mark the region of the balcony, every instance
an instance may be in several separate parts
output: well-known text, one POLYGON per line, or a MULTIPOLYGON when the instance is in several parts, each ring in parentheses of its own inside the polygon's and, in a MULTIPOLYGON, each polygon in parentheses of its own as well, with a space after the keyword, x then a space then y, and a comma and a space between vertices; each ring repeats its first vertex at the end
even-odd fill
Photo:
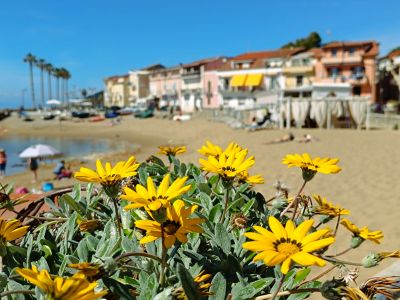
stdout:
POLYGON ((200 79, 200 74, 201 76, 200 70, 195 70, 193 71, 184 71, 182 74, 182 79, 193 82, 191 81, 199 81, 200 79))
POLYGON ((295 74, 312 73, 313 71, 313 66, 290 66, 292 67, 287 67, 283 68, 283 73, 286 74, 295 74))
POLYGON ((353 56, 349 56, 341 57, 343 56, 331 57, 325 57, 321 59, 321 62, 326 65, 332 65, 351 64, 360 64, 362 61, 362 57, 359 55, 355 55, 353 56))

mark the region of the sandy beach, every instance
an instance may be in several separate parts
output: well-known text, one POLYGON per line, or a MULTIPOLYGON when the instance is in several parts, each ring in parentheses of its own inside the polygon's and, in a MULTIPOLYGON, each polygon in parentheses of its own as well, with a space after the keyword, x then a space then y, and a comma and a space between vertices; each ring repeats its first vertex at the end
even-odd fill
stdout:
MULTIPOLYGON (((344 255, 342 259, 357 261, 371 251, 392 251, 400 248, 400 229, 398 225, 400 185, 398 183, 400 176, 400 131, 318 130, 290 130, 297 138, 309 132, 320 140, 307 143, 290 142, 279 144, 267 145, 267 143, 287 133, 287 131, 265 130, 250 132, 243 130, 234 130, 221 123, 210 122, 204 118, 196 118, 187 122, 176 122, 160 119, 135 119, 128 115, 119 125, 109 126, 107 122, 91 123, 85 121, 77 122, 68 121, 61 124, 57 121, 46 121, 22 122, 16 117, 8 118, 0 123, 2 137, 18 135, 56 136, 110 139, 117 144, 124 140, 135 145, 140 145, 139 149, 128 150, 124 153, 102 154, 102 158, 115 162, 134 153, 139 161, 145 160, 148 156, 157 152, 157 146, 165 144, 181 144, 187 146, 188 152, 181 156, 181 160, 197 162, 200 155, 196 152, 207 139, 224 147, 232 140, 249 149, 256 159, 256 163, 252 169, 252 174, 260 173, 265 177, 266 183, 256 188, 267 198, 272 197, 275 192, 273 185, 279 178, 291 188, 291 194, 296 193, 302 182, 300 169, 295 168, 289 169, 280 162, 286 154, 307 152, 314 156, 327 156, 340 158, 341 173, 334 175, 325 175, 319 174, 306 186, 305 193, 310 194, 317 193, 336 203, 348 208, 351 212, 349 219, 362 228, 365 224, 372 230, 383 230, 385 237, 381 246, 367 241, 361 246, 361 250, 344 255)), ((14 182, 16 186, 26 186, 30 188, 39 188, 42 182, 52 178, 52 164, 39 169, 39 183, 31 184, 32 175, 27 172, 7 177, 0 182, 4 183, 14 182)), ((360 280, 377 273, 392 264, 394 260, 385 260, 379 267, 371 269, 363 269, 360 275, 360 280)), ((338 240, 335 249, 341 251, 348 247, 351 235, 340 228, 342 239, 338 240)), ((71 185, 75 180, 54 181, 56 187, 71 185)), ((80 159, 72 164, 73 171, 77 171, 81 164, 80 159)), ((94 168, 94 160, 84 159, 83 163, 94 168)))

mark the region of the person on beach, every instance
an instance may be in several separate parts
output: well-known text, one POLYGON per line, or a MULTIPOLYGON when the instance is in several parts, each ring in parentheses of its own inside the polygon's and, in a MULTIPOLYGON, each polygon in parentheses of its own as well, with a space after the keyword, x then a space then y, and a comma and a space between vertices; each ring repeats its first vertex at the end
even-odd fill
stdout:
POLYGON ((56 179, 60 180, 63 178, 71 178, 73 172, 66 168, 64 159, 63 161, 62 159, 56 166, 53 172, 56 176, 55 180, 56 179))
POLYGON ((294 140, 295 138, 294 134, 290 133, 288 133, 279 138, 277 138, 274 140, 270 142, 267 142, 267 144, 275 144, 289 142, 294 140))
POLYGON ((28 159, 29 168, 33 173, 34 177, 33 182, 36 182, 37 180, 37 171, 39 167, 39 165, 37 160, 38 159, 33 157, 28 159))
POLYGON ((0 177, 4 177, 5 175, 6 165, 7 161, 7 157, 6 153, 4 149, 0 149, 0 177))

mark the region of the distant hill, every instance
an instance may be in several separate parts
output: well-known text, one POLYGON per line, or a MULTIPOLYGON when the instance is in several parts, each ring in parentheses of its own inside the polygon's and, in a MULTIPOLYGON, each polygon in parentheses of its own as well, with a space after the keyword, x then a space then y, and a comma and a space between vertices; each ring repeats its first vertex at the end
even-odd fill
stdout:
POLYGON ((321 42, 322 40, 320 36, 317 32, 311 32, 307 37, 298 39, 294 42, 290 42, 282 46, 281 48, 289 48, 302 47, 308 49, 314 48, 317 47, 317 48, 321 46, 321 42))

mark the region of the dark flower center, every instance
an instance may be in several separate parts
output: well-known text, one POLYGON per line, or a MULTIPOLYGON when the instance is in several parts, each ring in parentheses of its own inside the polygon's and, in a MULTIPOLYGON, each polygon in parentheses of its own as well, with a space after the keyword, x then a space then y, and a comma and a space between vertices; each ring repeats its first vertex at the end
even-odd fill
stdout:
POLYGON ((172 235, 176 233, 181 226, 181 224, 179 222, 167 220, 162 225, 165 233, 172 235))
POLYGON ((297 240, 291 240, 290 238, 286 239, 282 238, 278 240, 273 244, 277 252, 278 252, 285 255, 286 256, 290 256, 301 251, 302 251, 302 245, 301 243, 296 241, 297 240))

